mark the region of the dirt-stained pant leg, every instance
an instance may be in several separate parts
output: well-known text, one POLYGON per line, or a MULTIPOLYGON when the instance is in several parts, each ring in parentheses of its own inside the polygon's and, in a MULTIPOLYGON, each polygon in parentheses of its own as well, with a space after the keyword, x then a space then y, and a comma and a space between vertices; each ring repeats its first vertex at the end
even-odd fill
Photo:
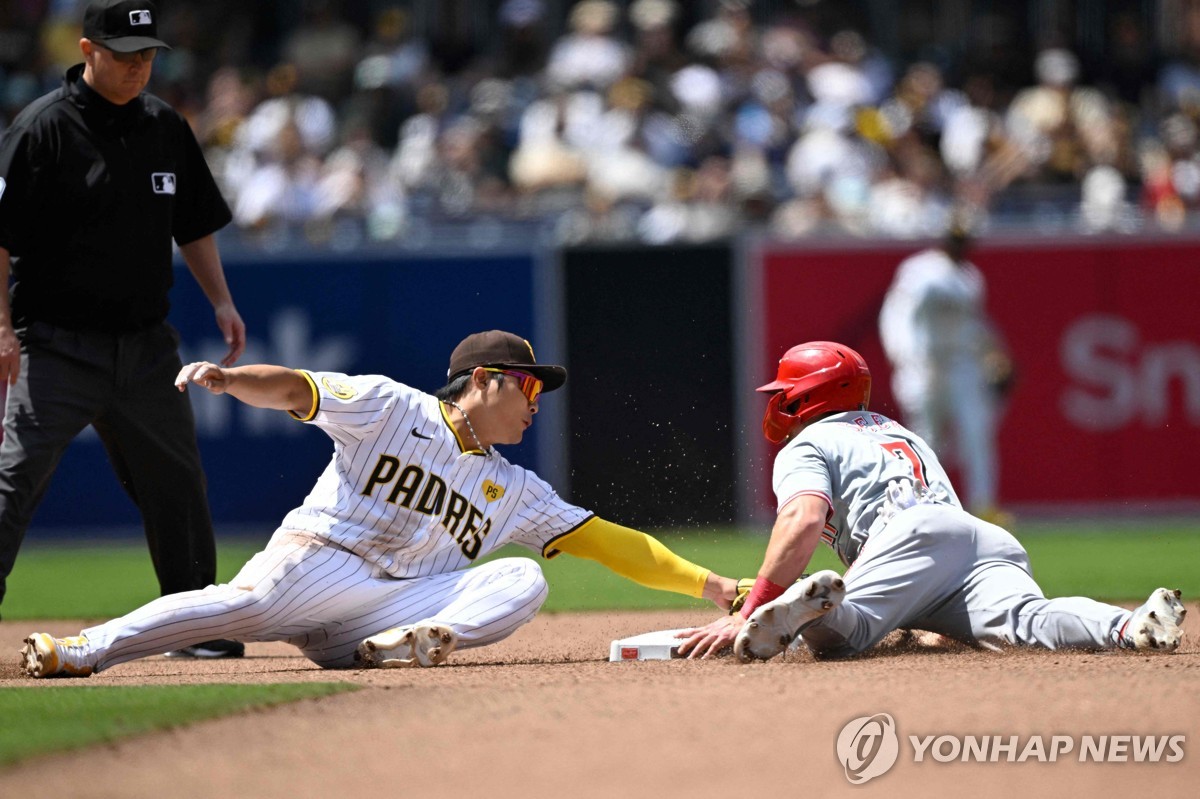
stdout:
POLYGON ((312 661, 326 668, 343 668, 355 665, 354 652, 364 639, 392 628, 419 623, 437 624, 451 628, 456 633, 459 649, 484 646, 502 640, 533 619, 547 597, 548 587, 539 565, 530 558, 502 558, 461 571, 404 580, 384 578, 375 585, 364 585, 362 600, 356 611, 321 629, 290 640, 312 661))
POLYGON ((373 567, 346 549, 323 546, 309 536, 275 534, 268 546, 248 561, 230 583, 163 596, 121 617, 83 631, 97 671, 136 659, 219 638, 230 638, 245 641, 282 641, 319 628, 322 622, 336 618, 344 592, 335 589, 373 581, 373 567))
POLYGON ((991 647, 1004 644, 1035 645, 1052 648, 1113 646, 1112 633, 1129 617, 1129 611, 1082 597, 1047 599, 1031 575, 1028 556, 1017 540, 1004 530, 947 505, 921 505, 902 512, 867 542, 862 554, 845 575, 847 592, 842 605, 803 631, 804 641, 818 657, 842 657, 866 650, 894 629, 909 627, 932 631, 968 643, 991 647))
POLYGON ((1027 553, 1013 536, 1000 527, 976 519, 979 560, 977 567, 967 576, 963 590, 929 619, 918 619, 913 626, 938 631, 958 639, 990 648, 1007 645, 1029 645, 1052 649, 1075 648, 1104 648, 1115 646, 1115 634, 1130 615, 1130 611, 1085 597, 1066 597, 1047 599, 1034 578, 1027 553))
POLYGON ((976 562, 975 529, 970 516, 964 513, 954 516, 947 515, 948 506, 918 505, 896 515, 888 525, 869 539, 855 563, 845 572, 846 594, 841 605, 806 628, 801 635, 814 654, 825 657, 843 657, 863 651, 877 643, 891 631, 908 625, 911 620, 929 616, 960 588, 976 562))

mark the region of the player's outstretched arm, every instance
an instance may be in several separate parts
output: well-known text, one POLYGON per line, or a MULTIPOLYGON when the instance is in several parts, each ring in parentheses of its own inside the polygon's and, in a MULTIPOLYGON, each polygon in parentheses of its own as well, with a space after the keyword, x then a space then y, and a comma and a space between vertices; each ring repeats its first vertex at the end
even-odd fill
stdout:
POLYGON ((180 391, 184 391, 189 383, 200 385, 214 394, 229 394, 254 407, 291 411, 298 414, 307 414, 312 407, 313 396, 310 384, 300 373, 282 366, 266 365, 254 365, 224 368, 209 362, 196 362, 185 365, 176 377, 175 384, 180 391))
POLYGON ((642 532, 597 518, 593 519, 567 537, 555 542, 555 548, 570 555, 598 562, 620 575, 648 587, 707 599, 727 610, 737 594, 736 580, 719 575, 678 556, 656 539, 642 532))
POLYGON ((811 495, 800 495, 783 507, 777 516, 768 546, 754 586, 738 614, 722 617, 703 627, 682 631, 679 636, 684 639, 679 646, 680 654, 693 658, 708 658, 716 655, 732 645, 745 622, 757 607, 777 597, 800 577, 818 545, 829 507, 822 497, 811 495))

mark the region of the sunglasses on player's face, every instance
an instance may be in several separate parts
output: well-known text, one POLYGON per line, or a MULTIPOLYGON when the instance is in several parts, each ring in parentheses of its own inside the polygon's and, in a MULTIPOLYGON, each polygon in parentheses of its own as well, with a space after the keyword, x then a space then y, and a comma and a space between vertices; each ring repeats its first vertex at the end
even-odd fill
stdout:
POLYGON ((506 375, 515 379, 520 390, 529 403, 535 403, 543 389, 543 381, 531 375, 525 373, 496 368, 491 368, 485 367, 485 371, 506 375))

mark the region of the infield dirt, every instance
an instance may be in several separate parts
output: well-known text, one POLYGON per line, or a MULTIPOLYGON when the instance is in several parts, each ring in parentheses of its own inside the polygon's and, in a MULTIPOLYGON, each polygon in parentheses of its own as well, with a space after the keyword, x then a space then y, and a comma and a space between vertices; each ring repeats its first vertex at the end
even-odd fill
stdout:
MULTIPOLYGON (((1200 638, 1193 604, 1183 647, 1174 655, 1017 650, 991 654, 958 647, 926 647, 894 637, 869 655, 846 662, 817 662, 803 653, 745 665, 730 659, 611 664, 606 661, 610 640, 652 630, 703 623, 714 616, 703 612, 544 614, 509 640, 488 648, 458 652, 443 666, 432 669, 330 672, 318 670, 285 644, 251 644, 242 661, 186 661, 157 657, 119 666, 87 680, 29 680, 18 675, 16 654, 21 638, 33 629, 73 635, 84 623, 0 623, 0 686, 69 690, 80 686, 348 681, 364 690, 230 717, 65 754, 37 758, 0 771, 2 796, 272 798, 343 796, 532 798, 883 795, 894 797, 1192 796, 1200 779, 1200 638), (1070 736, 1075 749, 1054 762, 1006 762, 936 762, 928 753, 917 763, 908 736, 1017 736, 1017 756, 1031 737, 1070 736), (894 768, 864 785, 851 786, 836 752, 837 735, 850 720, 882 712, 895 718, 901 748, 894 768), (1122 762, 1079 762, 1081 739, 1115 736, 1185 736, 1183 760, 1175 762, 1122 762)), ((37 718, 5 718, 3 724, 37 725, 37 718)))

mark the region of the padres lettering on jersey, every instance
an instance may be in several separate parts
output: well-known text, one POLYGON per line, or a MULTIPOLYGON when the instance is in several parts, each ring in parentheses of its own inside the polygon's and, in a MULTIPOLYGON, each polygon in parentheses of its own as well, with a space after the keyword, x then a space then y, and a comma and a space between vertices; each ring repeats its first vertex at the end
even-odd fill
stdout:
MULTIPOLYGON (((484 539, 491 530, 491 520, 483 518, 483 513, 463 495, 448 489, 445 481, 436 475, 428 473, 413 463, 399 469, 400 460, 393 455, 381 454, 377 464, 368 479, 361 495, 370 497, 378 486, 394 485, 385 500, 427 515, 441 516, 440 523, 461 547, 464 555, 473 561, 478 555, 484 539)), ((494 493, 500 491, 492 484, 489 489, 494 493)))
POLYGON ((382 376, 303 372, 314 394, 311 412, 297 418, 322 428, 336 442, 333 458, 303 503, 285 517, 279 529, 306 531, 353 551, 395 577, 416 577, 458 570, 509 541, 542 553, 550 543, 591 518, 592 513, 563 501, 552 488, 533 473, 511 463, 497 453, 490 456, 463 447, 437 398, 382 376))

